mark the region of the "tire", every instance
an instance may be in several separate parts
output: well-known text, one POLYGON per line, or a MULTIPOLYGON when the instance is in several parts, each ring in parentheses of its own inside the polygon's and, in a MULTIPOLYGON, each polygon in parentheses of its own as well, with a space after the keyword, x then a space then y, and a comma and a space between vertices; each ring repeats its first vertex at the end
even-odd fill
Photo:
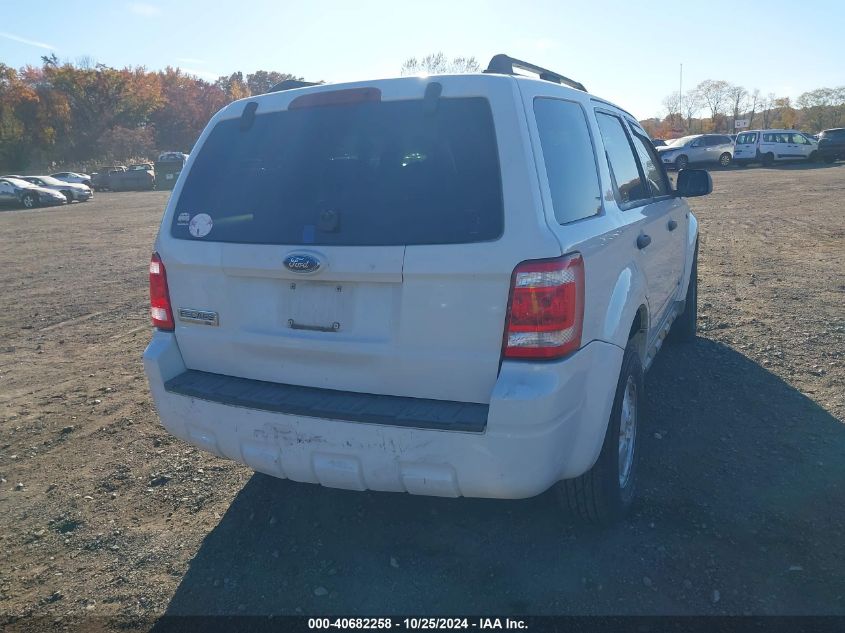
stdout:
POLYGON ((624 354, 610 417, 600 455, 592 468, 586 473, 576 478, 559 482, 555 487, 556 497, 564 509, 586 523, 609 525, 619 521, 629 510, 635 498, 638 451, 637 429, 644 402, 643 371, 639 354, 633 341, 629 342, 624 354), (619 449, 624 439, 626 444, 624 452, 619 449))
POLYGON ((818 153, 817 151, 812 151, 810 155, 808 157, 808 162, 813 163, 819 162, 819 158, 818 153))
POLYGON ((670 336, 673 342, 689 343, 695 340, 697 328, 697 300, 698 296, 697 291, 697 273, 698 243, 696 243, 688 287, 685 299, 685 307, 683 312, 676 318, 671 327, 670 332, 670 336))
POLYGON ((762 164, 767 167, 772 166, 774 163, 774 155, 771 153, 767 153, 762 156, 762 164))
POLYGON ((719 157, 719 164, 723 167, 728 167, 732 161, 732 157, 730 153, 726 152, 719 157))
POLYGON ((688 156, 682 155, 675 160, 675 167, 677 171, 680 171, 687 168, 689 164, 688 156))
POLYGON ((62 191, 61 193, 64 195, 66 199, 68 204, 70 204, 74 201, 73 194, 69 191, 62 191))
POLYGON ((22 203, 24 208, 31 209, 35 208, 39 206, 39 200, 35 193, 26 193, 22 199, 22 203))

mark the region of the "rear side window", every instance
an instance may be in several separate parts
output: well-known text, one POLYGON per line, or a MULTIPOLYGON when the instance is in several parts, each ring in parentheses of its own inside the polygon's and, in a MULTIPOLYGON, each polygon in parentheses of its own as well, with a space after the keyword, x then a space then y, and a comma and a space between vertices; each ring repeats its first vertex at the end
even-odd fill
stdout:
POLYGON ((756 142, 757 138, 757 133, 742 133, 737 137, 736 144, 752 144, 756 142))
POLYGON ((646 136, 640 133, 636 128, 632 127, 633 134, 632 139, 635 148, 638 154, 642 168, 652 196, 657 197, 669 195, 669 185, 662 167, 657 157, 654 149, 646 136))
POLYGON ((595 112, 598 122, 608 163, 617 193, 622 204, 629 204, 652 197, 649 191, 643 183, 634 152, 622 123, 618 117, 602 112, 595 112))
POLYGON ((776 133, 768 133, 763 135, 763 141, 773 143, 789 143, 788 134, 776 133))
POLYGON ((494 240, 503 233, 503 207, 497 145, 489 102, 483 98, 440 99, 433 108, 419 100, 360 103, 312 107, 256 115, 250 128, 242 132, 240 119, 219 121, 199 151, 176 205, 171 231, 174 238, 236 243, 308 245, 392 245, 464 243, 494 240))
POLYGON ((540 97, 534 101, 534 109, 555 216, 558 222, 562 224, 595 215, 600 211, 601 197, 592 143, 584 112, 578 103, 540 97))

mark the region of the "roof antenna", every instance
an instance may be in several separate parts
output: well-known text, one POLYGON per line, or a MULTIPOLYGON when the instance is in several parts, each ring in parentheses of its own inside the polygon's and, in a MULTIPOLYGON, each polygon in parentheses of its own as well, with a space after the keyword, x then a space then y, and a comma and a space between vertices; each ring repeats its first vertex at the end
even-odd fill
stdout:
POLYGON ((240 119, 240 131, 244 132, 250 129, 254 123, 256 110, 258 106, 258 102, 248 102, 246 105, 240 119))
POLYGON ((442 93, 442 85, 438 82, 430 82, 426 87, 423 102, 423 110, 424 114, 429 115, 434 114, 437 110, 439 102, 439 99, 442 93))

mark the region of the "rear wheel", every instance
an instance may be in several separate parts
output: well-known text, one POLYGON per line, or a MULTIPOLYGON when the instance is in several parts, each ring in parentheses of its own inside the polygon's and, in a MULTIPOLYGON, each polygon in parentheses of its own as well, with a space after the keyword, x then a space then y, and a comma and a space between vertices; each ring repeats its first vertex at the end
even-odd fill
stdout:
POLYGON ((767 153, 762 156, 762 164, 765 166, 769 166, 773 165, 774 161, 774 155, 771 153, 767 153))
POLYGON ((732 161, 732 157, 730 153, 726 152, 720 156, 719 160, 719 164, 724 167, 726 167, 730 165, 732 161))
POLYGON ((818 152, 814 150, 815 151, 812 151, 808 158, 808 161, 812 163, 818 162, 818 152))
POLYGON ((637 433, 643 398, 643 371, 636 345, 630 340, 625 351, 610 417, 601 452, 594 466, 586 473, 575 479, 561 481, 555 486, 555 491, 562 506, 581 520, 589 523, 610 524, 620 520, 630 508, 634 499, 638 456, 637 445, 637 433))
POLYGON ((38 199, 35 193, 26 193, 22 199, 22 203, 25 208, 30 209, 34 208, 38 206, 38 199))
POLYGON ((689 162, 688 157, 684 155, 678 157, 675 161, 675 166, 678 171, 688 168, 689 162))

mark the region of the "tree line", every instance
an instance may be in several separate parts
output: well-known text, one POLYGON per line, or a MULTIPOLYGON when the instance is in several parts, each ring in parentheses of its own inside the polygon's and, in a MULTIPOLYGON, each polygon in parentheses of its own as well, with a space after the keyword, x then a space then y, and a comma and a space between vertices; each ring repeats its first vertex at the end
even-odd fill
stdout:
MULTIPOLYGON (((301 78, 289 73, 260 70, 247 74, 237 72, 210 82, 173 67, 154 72, 142 67, 115 68, 85 60, 76 63, 60 62, 55 55, 43 57, 41 66, 26 66, 18 70, 0 62, 0 174, 56 165, 73 168, 94 167, 97 163, 153 156, 156 152, 168 150, 189 152, 211 115, 231 101, 267 92, 276 82, 301 78)), ((821 88, 803 93, 796 100, 746 88, 721 80, 706 80, 683 94, 676 91, 663 98, 664 116, 641 121, 647 131, 655 138, 672 138, 692 133, 734 131, 735 120, 748 118, 750 127, 798 128, 810 132, 845 125, 845 87, 821 88)), ((421 58, 409 58, 401 65, 401 74, 476 72, 481 69, 475 57, 448 58, 441 51, 421 58)))
POLYGON ((655 138, 673 138, 689 134, 711 132, 734 132, 736 120, 747 120, 750 128, 774 128, 799 129, 811 133, 845 124, 845 86, 833 88, 820 88, 802 93, 794 102, 788 97, 779 97, 774 93, 763 94, 759 89, 750 90, 723 80, 708 79, 682 94, 677 90, 663 98, 664 118, 652 118, 641 122, 649 133, 655 138))
POLYGON ((237 72, 210 82, 171 67, 152 72, 142 67, 114 68, 84 60, 76 64, 62 63, 54 56, 42 57, 42 65, 16 69, 0 62, 0 174, 53 165, 93 167, 97 162, 152 156, 158 151, 189 151, 212 115, 226 104, 234 100, 267 92, 274 84, 287 79, 302 79, 288 73, 260 70, 247 74, 237 72))

